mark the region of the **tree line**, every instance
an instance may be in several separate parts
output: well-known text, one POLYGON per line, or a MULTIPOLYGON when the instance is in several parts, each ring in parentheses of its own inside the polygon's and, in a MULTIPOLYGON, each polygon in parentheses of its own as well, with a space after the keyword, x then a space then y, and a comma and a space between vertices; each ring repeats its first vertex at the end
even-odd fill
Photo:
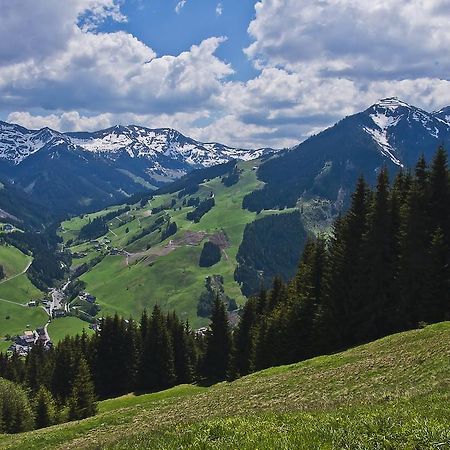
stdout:
POLYGON ((445 149, 439 148, 430 168, 421 157, 414 172, 400 172, 390 187, 386 168, 380 171, 375 189, 370 189, 362 177, 358 180, 349 211, 335 222, 332 236, 328 239, 321 237, 307 242, 296 275, 288 284, 276 278, 270 291, 262 289, 259 295, 249 300, 243 309, 240 323, 234 335, 235 354, 234 369, 240 375, 271 366, 295 362, 319 355, 337 351, 394 333, 418 327, 422 325, 450 319, 450 177, 445 149))

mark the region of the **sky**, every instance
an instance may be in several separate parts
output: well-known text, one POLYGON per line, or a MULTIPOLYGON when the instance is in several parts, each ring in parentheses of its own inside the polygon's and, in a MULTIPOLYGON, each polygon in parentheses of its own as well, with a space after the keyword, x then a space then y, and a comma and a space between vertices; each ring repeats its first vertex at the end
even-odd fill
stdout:
POLYGON ((150 127, 172 127, 186 135, 202 141, 214 141, 242 148, 270 147, 279 148, 292 146, 346 116, 365 109, 381 98, 394 96, 430 111, 450 105, 450 0, 182 0, 0 0, 0 119, 32 128, 50 127, 62 131, 96 130, 119 124, 135 124, 150 127))

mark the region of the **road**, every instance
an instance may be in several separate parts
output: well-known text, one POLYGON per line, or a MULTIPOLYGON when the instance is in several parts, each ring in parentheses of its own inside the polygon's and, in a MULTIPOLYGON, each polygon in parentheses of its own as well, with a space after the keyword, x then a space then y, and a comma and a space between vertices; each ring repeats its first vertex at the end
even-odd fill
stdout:
POLYGON ((0 284, 3 284, 16 278, 26 273, 29 269, 33 261, 34 260, 30 260, 27 265, 23 271, 11 277, 7 278, 4 279, 0 281, 0 284))
POLYGON ((49 315, 52 316, 53 310, 56 309, 62 309, 63 307, 64 295, 63 290, 55 289, 50 290, 51 294, 51 301, 49 307, 49 315))

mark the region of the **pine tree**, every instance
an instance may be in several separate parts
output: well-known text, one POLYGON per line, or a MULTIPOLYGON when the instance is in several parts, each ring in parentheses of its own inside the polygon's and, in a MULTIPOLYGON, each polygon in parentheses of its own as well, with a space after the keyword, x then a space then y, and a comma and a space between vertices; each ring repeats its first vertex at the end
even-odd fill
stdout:
POLYGON ((321 324, 322 333, 319 337, 323 352, 333 351, 346 346, 352 345, 358 340, 357 329, 362 320, 362 304, 365 294, 365 290, 362 284, 364 265, 361 261, 364 241, 367 230, 367 226, 369 206, 371 200, 367 185, 362 177, 360 177, 353 195, 350 208, 346 216, 339 219, 335 222, 333 236, 329 245, 328 268, 324 289, 324 297, 321 324))
POLYGON ((387 171, 385 167, 379 174, 377 188, 368 217, 368 228, 365 237, 363 253, 359 264, 365 265, 362 279, 365 290, 363 323, 359 327, 358 341, 362 341, 375 339, 387 334, 395 329, 393 316, 395 315, 395 306, 393 300, 393 274, 395 269, 394 238, 393 239, 389 194, 389 184, 387 171))
POLYGON ((51 425, 56 423, 56 405, 52 395, 46 388, 42 386, 39 389, 36 395, 35 402, 35 422, 36 428, 43 428, 51 425))
POLYGON ((257 324, 257 306, 258 300, 255 298, 250 298, 245 305, 243 309, 241 318, 237 329, 234 334, 234 356, 233 356, 236 373, 242 376, 254 371, 255 367, 256 350, 257 324))
POLYGON ((190 348, 190 342, 188 334, 183 323, 179 321, 179 320, 174 311, 173 313, 168 315, 167 322, 173 344, 174 360, 174 368, 177 384, 187 384, 192 382, 193 378, 193 368, 191 358, 192 352, 190 348))
POLYGON ((422 312, 420 319, 428 323, 433 323, 445 320, 450 320, 450 267, 448 261, 448 247, 445 242, 444 232, 438 227, 431 237, 431 243, 429 253, 429 266, 426 271, 426 279, 424 280, 428 297, 426 307, 422 312))
POLYGON ((408 197, 402 213, 402 222, 400 232, 400 249, 398 278, 400 291, 399 318, 401 322, 399 329, 409 329, 417 326, 421 319, 422 312, 426 307, 428 296, 424 282, 424 268, 429 266, 429 255, 427 251, 430 240, 430 221, 428 212, 430 199, 429 192, 429 176, 426 163, 423 156, 418 161, 408 197))
POLYGON ((214 381, 222 380, 226 379, 230 364, 231 351, 232 347, 230 328, 224 303, 217 296, 214 302, 211 319, 210 329, 206 339, 206 352, 203 364, 203 373, 209 380, 214 381))
POLYGON ((139 378, 140 382, 140 388, 144 390, 161 390, 173 386, 176 380, 175 376, 173 346, 169 334, 166 321, 159 306, 155 305, 151 317, 143 346, 141 357, 139 378))
POLYGON ((69 420, 76 420, 86 418, 96 414, 97 408, 95 397, 94 386, 89 368, 84 358, 80 358, 77 365, 77 370, 69 402, 69 420))
POLYGON ((447 248, 450 249, 450 181, 447 156, 445 149, 441 146, 438 150, 433 160, 429 176, 430 194, 429 202, 430 230, 433 234, 437 228, 440 228, 443 235, 444 242, 447 248))

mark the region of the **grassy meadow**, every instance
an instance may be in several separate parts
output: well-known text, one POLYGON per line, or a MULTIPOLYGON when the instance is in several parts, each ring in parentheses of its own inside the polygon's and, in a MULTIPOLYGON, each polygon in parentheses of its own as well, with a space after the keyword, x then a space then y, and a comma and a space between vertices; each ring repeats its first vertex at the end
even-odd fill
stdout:
POLYGON ((17 449, 62 448, 159 449, 293 449, 446 449, 450 447, 450 411, 448 407, 450 399, 450 322, 398 334, 338 354, 320 357, 299 363, 261 371, 230 383, 225 382, 206 388, 194 386, 181 386, 158 393, 142 395, 130 395, 100 402, 98 415, 92 418, 17 435, 0 437, 0 448, 17 449))
MULTIPOLYGON (((205 198, 213 192, 216 205, 196 223, 186 219, 186 214, 195 208, 184 206, 174 193, 158 196, 144 207, 132 206, 130 211, 108 222, 110 231, 104 237, 97 239, 101 244, 100 250, 95 249, 95 244, 89 242, 73 245, 70 251, 86 253, 84 257, 72 260, 74 266, 86 263, 103 254, 104 259, 79 278, 87 283, 87 290, 96 296, 102 308, 101 314, 112 314, 116 312, 124 316, 138 316, 145 309, 151 309, 156 302, 167 310, 175 310, 182 319, 189 319, 192 326, 197 327, 207 324, 208 320, 196 316, 197 300, 204 288, 205 278, 210 274, 223 274, 225 292, 241 305, 245 300, 238 285, 234 280, 234 272, 236 265, 236 256, 246 224, 256 219, 256 214, 242 209, 242 201, 245 195, 261 186, 252 168, 259 163, 252 161, 237 163, 242 172, 239 182, 231 187, 224 186, 219 177, 201 184, 198 192, 192 196, 205 198), (198 263, 202 247, 208 236, 224 232, 229 240, 229 247, 222 252, 222 260, 211 268, 200 268, 198 263), (156 231, 129 243, 132 238, 155 223, 155 219, 162 216, 177 223, 177 234, 160 243, 160 233, 156 231), (169 243, 183 238, 187 232, 204 233, 205 237, 200 242, 193 244, 181 244, 167 254, 165 250, 169 243), (109 247, 115 247, 137 255, 128 265, 124 255, 113 256, 107 255, 102 244, 106 239, 109 247), (152 216, 151 209, 171 202, 172 198, 178 199, 176 206, 152 216), (149 260, 148 255, 163 255, 154 257, 149 260)), ((60 234, 66 242, 75 239, 80 228, 91 219, 108 213, 111 209, 75 218, 62 224, 60 234)))

